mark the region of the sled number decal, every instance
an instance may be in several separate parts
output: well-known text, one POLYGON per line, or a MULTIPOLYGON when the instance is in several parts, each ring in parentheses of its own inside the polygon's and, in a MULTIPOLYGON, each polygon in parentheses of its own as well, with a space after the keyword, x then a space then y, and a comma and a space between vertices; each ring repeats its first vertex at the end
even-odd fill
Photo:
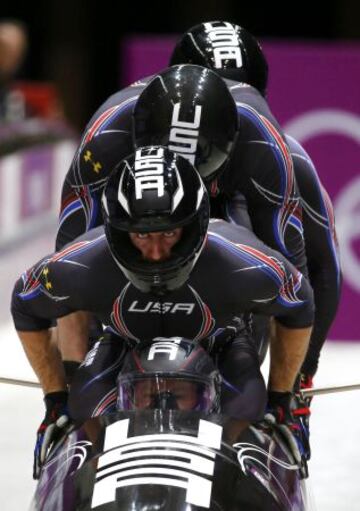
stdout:
POLYGON ((173 434, 157 434, 128 437, 129 419, 125 419, 108 426, 105 433, 104 450, 109 451, 102 455, 99 460, 91 507, 92 509, 116 500, 116 492, 118 488, 137 485, 157 485, 177 487, 186 490, 185 501, 190 504, 206 508, 210 507, 213 474, 216 454, 212 451, 221 447, 222 427, 204 420, 199 421, 198 437, 173 434))

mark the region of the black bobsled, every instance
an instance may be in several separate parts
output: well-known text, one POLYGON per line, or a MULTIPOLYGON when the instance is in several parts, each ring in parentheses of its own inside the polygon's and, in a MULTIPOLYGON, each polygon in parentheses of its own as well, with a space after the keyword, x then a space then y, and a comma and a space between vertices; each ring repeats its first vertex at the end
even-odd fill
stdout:
POLYGON ((32 511, 202 511, 308 511, 305 485, 286 447, 273 431, 265 431, 261 428, 217 414, 209 415, 194 411, 162 410, 148 410, 120 412, 87 420, 83 426, 69 434, 51 454, 44 467, 31 506, 32 511))

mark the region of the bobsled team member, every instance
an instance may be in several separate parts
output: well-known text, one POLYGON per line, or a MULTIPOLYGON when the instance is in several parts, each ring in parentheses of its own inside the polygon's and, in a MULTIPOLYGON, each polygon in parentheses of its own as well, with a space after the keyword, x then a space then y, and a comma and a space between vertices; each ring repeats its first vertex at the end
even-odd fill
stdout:
MULTIPOLYGON (((15 325, 29 360, 39 379, 45 395, 46 415, 39 429, 35 455, 34 475, 38 476, 48 448, 68 419, 66 386, 61 358, 50 341, 49 327, 54 319, 80 310, 90 312, 120 338, 133 343, 145 338, 183 336, 194 341, 217 335, 237 316, 245 322, 247 313, 260 313, 275 317, 276 331, 272 347, 269 383, 269 397, 274 407, 285 407, 284 416, 292 420, 290 409, 291 390, 307 349, 313 317, 313 300, 310 285, 285 257, 266 246, 251 231, 220 220, 212 223, 209 230, 209 198, 203 183, 198 173, 188 160, 162 147, 140 148, 116 168, 108 181, 103 198, 104 226, 94 229, 61 251, 46 257, 22 275, 15 285, 12 300, 12 312, 15 325)), ((258 420, 263 415, 266 398, 256 353, 247 335, 240 335, 227 344, 219 355, 219 368, 224 380, 225 389, 222 406, 225 413, 236 416, 238 411, 249 420, 258 420)), ((113 367, 97 374, 96 381, 105 380, 113 367)), ((90 382, 84 395, 90 395, 95 382, 90 382)), ((121 355, 117 360, 112 356, 113 366, 121 366, 121 355)), ((91 359, 84 364, 91 366, 91 359)))
MULTIPOLYGON (((306 274, 304 244, 301 232, 301 212, 291 158, 277 122, 267 109, 259 110, 247 88, 232 89, 233 82, 226 83, 212 71, 191 64, 173 67, 134 84, 110 97, 93 116, 87 127, 64 184, 62 207, 57 243, 58 249, 79 235, 102 223, 100 197, 110 172, 121 159, 132 152, 134 143, 138 146, 161 144, 186 157, 194 163, 212 195, 212 216, 218 215, 219 200, 229 210, 236 209, 238 190, 246 197, 253 230, 261 240, 287 257, 301 271, 306 274), (243 106, 237 108, 234 99, 243 106)), ((62 349, 65 361, 81 362, 87 350, 87 341, 74 343, 74 333, 82 327, 73 315, 60 323, 63 333, 62 349)), ((254 90, 256 97, 260 95, 254 90)))
POLYGON ((117 380, 117 410, 159 409, 166 410, 172 409, 200 411, 204 413, 220 413, 221 376, 210 355, 204 348, 197 343, 181 337, 165 338, 158 337, 150 341, 141 342, 125 356, 124 361, 117 380))
MULTIPOLYGON (((335 227, 333 206, 326 190, 321 182, 311 159, 302 146, 292 136, 284 135, 293 161, 294 172, 301 198, 303 210, 303 228, 309 278, 314 292, 315 312, 314 324, 308 352, 301 370, 302 382, 304 387, 312 386, 312 379, 317 370, 321 350, 336 314, 340 298, 342 282, 338 246, 335 227)), ((172 66, 186 63, 200 65, 213 70, 221 77, 232 81, 229 86, 239 110, 245 109, 246 105, 251 106, 267 119, 272 119, 266 99, 268 84, 268 64, 259 42, 244 28, 226 21, 212 21, 199 24, 189 29, 181 36, 172 53, 169 64, 172 66)), ((227 219, 248 226, 252 224, 247 214, 246 199, 239 194, 237 198, 227 210, 227 219)), ((252 206, 250 202, 250 218, 252 206)), ((256 222, 254 228, 256 233, 256 222)))

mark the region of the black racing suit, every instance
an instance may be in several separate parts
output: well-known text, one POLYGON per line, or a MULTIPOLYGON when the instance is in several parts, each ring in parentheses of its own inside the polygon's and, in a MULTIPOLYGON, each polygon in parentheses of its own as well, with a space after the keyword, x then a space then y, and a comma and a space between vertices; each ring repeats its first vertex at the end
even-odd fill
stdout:
MULTIPOLYGON (((107 327, 107 331, 123 339, 135 341, 157 337, 181 336, 196 341, 212 336, 216 338, 236 317, 245 323, 248 314, 257 313, 273 316, 282 324, 290 328, 308 328, 313 322, 313 300, 311 287, 305 278, 281 255, 260 242, 250 230, 219 220, 211 222, 208 239, 187 283, 177 290, 169 293, 162 299, 157 296, 140 292, 127 280, 111 256, 102 226, 92 230, 59 252, 44 258, 20 277, 15 286, 12 298, 12 312, 16 329, 22 331, 37 331, 49 328, 52 320, 79 310, 89 311, 107 327)), ((224 353, 219 352, 219 368, 224 378, 226 402, 222 404, 224 412, 233 415, 235 410, 241 410, 241 417, 256 420, 262 416, 267 398, 256 354, 248 340, 235 339, 224 353)), ((84 414, 97 413, 99 402, 104 403, 99 413, 103 412, 113 397, 114 379, 122 359, 122 350, 119 341, 116 356, 108 358, 107 366, 84 383, 84 395, 76 401, 86 407, 84 414), (85 392, 93 380, 104 385, 97 395, 96 405, 85 404, 91 393, 85 392)), ((83 366, 91 367, 88 356, 83 366)))
POLYGON ((321 182, 312 161, 309 156, 299 143, 291 137, 286 136, 294 163, 295 174, 300 193, 303 211, 303 226, 309 279, 314 292, 315 312, 314 324, 309 349, 302 370, 305 374, 314 375, 317 369, 321 349, 327 337, 328 332, 335 317, 339 303, 342 283, 339 250, 335 226, 334 210, 330 197, 321 182))
MULTIPOLYGON (((305 374, 314 375, 317 369, 321 350, 336 314, 340 298, 342 280, 333 206, 330 198, 321 182, 311 159, 302 146, 292 137, 286 135, 285 139, 292 158, 294 172, 302 207, 302 225, 296 212, 289 220, 289 234, 297 229, 304 236, 308 276, 314 291, 315 309, 314 325, 309 348, 302 370, 305 374)), ((274 243, 267 234, 271 233, 271 228, 267 220, 271 218, 271 213, 265 215, 266 203, 262 204, 261 196, 270 202, 278 200, 275 187, 265 185, 263 180, 255 183, 253 168, 253 160, 261 157, 264 140, 254 138, 246 144, 252 149, 241 152, 238 145, 239 156, 237 160, 241 169, 250 169, 249 176, 240 173, 241 184, 237 184, 232 172, 225 173, 219 187, 224 195, 216 200, 224 205, 222 217, 227 220, 252 229, 264 241, 274 247, 274 243)), ((238 108, 244 111, 254 109, 251 115, 271 122, 273 126, 277 125, 264 98, 250 86, 237 84, 230 87, 238 108)), ((269 329, 267 320, 259 316, 254 319, 255 337, 261 359, 265 356, 269 329)), ((272 149, 274 153, 278 151, 275 145, 272 149)), ((296 265, 304 272, 303 266, 296 265)), ((282 254, 287 255, 285 250, 281 250, 282 254)), ((294 262, 300 259, 289 258, 294 262)), ((270 137, 268 144, 272 144, 270 137)), ((290 247, 295 245, 289 242, 290 247)))
MULTIPOLYGON (((250 217, 255 234, 269 246, 283 253, 302 273, 306 275, 306 258, 301 226, 301 206, 294 176, 292 160, 279 126, 255 89, 248 86, 241 86, 235 82, 227 81, 228 85, 237 105, 240 129, 231 155, 218 184, 220 191, 228 204, 236 197, 236 192, 241 192, 246 198, 250 217)), ((116 93, 107 100, 94 115, 87 126, 65 181, 62 196, 62 204, 59 230, 57 240, 57 249, 62 247, 77 236, 102 223, 100 207, 100 199, 102 190, 109 174, 120 161, 134 151, 132 136, 132 113, 138 97, 152 76, 116 93)))
MULTIPOLYGON (((304 372, 315 374, 320 351, 336 312, 340 294, 341 281, 333 216, 332 204, 320 183, 311 161, 302 148, 294 141, 288 138, 286 144, 278 124, 264 99, 253 87, 231 81, 226 81, 236 102, 239 116, 240 132, 229 162, 217 184, 218 196, 212 198, 212 216, 218 216, 253 229, 255 233, 261 240, 287 257, 304 275, 308 276, 308 268, 316 299, 316 315, 310 350, 304 366, 304 372), (301 203, 310 205, 315 214, 310 216, 306 207, 303 225, 301 207, 296 182, 301 189, 301 203), (306 244, 307 268, 304 247, 304 237, 306 244)), ((63 189, 60 222, 56 245, 58 250, 79 235, 102 223, 100 197, 108 175, 120 160, 133 151, 132 138, 132 111, 138 97, 152 76, 112 95, 98 110, 87 125, 79 147, 66 178, 63 189)), ((265 354, 268 337, 268 322, 259 317, 253 322, 258 325, 256 338, 261 356, 265 354)))

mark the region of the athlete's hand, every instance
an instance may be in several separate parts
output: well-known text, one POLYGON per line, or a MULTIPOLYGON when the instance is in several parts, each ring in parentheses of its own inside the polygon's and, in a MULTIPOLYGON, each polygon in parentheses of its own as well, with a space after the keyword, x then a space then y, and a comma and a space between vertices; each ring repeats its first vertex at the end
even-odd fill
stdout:
POLYGON ((290 451, 299 467, 300 473, 303 478, 308 476, 307 461, 310 456, 310 451, 308 433, 302 421, 301 417, 307 416, 311 413, 306 404, 291 392, 282 392, 268 391, 268 401, 267 410, 265 416, 265 421, 269 424, 273 425, 280 433, 288 445, 290 451))
POLYGON ((302 434, 303 438, 307 439, 306 446, 307 453, 306 454, 306 459, 309 460, 311 455, 309 442, 310 432, 309 428, 310 416, 310 408, 312 397, 302 397, 301 392, 302 390, 313 389, 313 377, 310 375, 304 373, 300 373, 295 384, 294 389, 294 393, 295 393, 292 406, 294 415, 299 419, 302 430, 302 434))
POLYGON ((70 425, 70 420, 67 408, 68 393, 65 391, 47 393, 44 398, 46 410, 45 416, 37 432, 37 438, 34 453, 33 479, 39 479, 42 467, 46 459, 47 454, 51 448, 67 431, 70 425))

